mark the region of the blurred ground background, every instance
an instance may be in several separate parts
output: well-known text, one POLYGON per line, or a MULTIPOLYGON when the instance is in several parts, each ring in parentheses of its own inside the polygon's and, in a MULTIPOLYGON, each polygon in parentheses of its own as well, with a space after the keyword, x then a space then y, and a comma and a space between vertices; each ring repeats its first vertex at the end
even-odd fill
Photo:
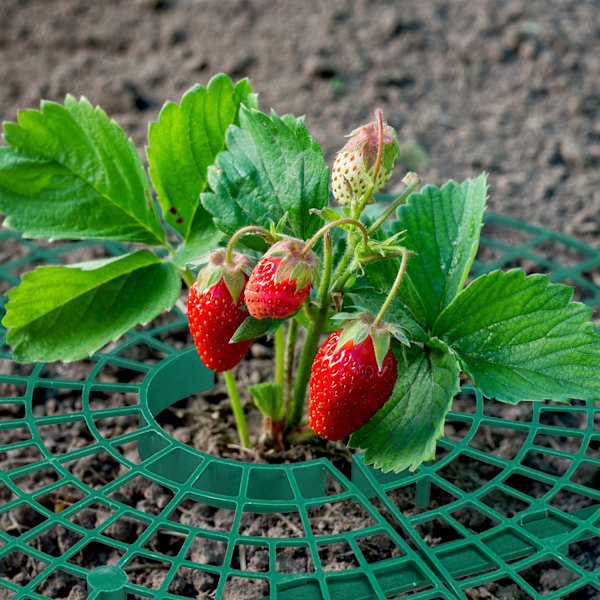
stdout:
POLYGON ((343 143, 343 135, 372 118, 374 108, 381 107, 388 122, 397 128, 404 148, 404 168, 417 168, 425 182, 440 184, 450 177, 459 180, 487 170, 491 187, 489 205, 492 210, 538 223, 600 245, 600 2, 596 0, 418 0, 301 0, 3 0, 0 21, 0 120, 14 120, 18 109, 38 107, 41 97, 61 101, 66 93, 85 96, 115 118, 143 152, 149 120, 155 120, 164 101, 176 100, 196 82, 206 84, 212 75, 223 70, 233 78, 249 77, 260 97, 261 109, 305 114, 308 127, 325 151, 328 166, 343 143))

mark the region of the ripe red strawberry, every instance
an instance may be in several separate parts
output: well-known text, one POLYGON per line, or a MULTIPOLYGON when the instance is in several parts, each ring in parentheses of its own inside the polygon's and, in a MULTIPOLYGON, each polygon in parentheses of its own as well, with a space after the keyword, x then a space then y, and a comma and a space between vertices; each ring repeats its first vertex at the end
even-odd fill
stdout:
POLYGON ((248 313, 241 308, 243 304, 243 289, 248 279, 244 269, 249 270, 248 260, 241 255, 234 255, 234 265, 225 266, 223 262, 223 250, 214 253, 208 265, 201 270, 197 280, 190 289, 187 300, 187 314, 189 326, 198 353, 204 365, 213 371, 220 372, 230 370, 242 360, 253 340, 250 339, 230 344, 230 339, 244 320, 248 317, 248 313))
POLYGON ((370 334, 356 345, 352 339, 337 350, 338 342, 343 329, 331 334, 319 350, 314 360, 309 383, 310 394, 309 411, 309 425, 317 435, 331 441, 341 440, 363 426, 383 405, 390 397, 397 378, 397 361, 390 348, 385 355, 381 370, 378 367, 372 338, 370 334))
MULTIPOLYGON (((377 121, 353 130, 349 137, 351 138, 337 155, 331 173, 331 179, 332 191, 337 201, 343 205, 350 205, 354 199, 359 200, 367 190, 371 181, 377 157, 379 142, 377 121)), ((379 191, 389 180, 393 171, 394 162, 399 153, 395 130, 386 124, 383 129, 383 150, 382 159, 372 193, 379 191)))
POLYGON ((291 239, 277 242, 257 264, 251 274, 245 289, 244 296, 249 313, 257 319, 272 318, 285 318, 297 311, 309 294, 312 281, 312 273, 317 259, 311 251, 304 256, 300 255, 305 244, 300 240, 291 239))

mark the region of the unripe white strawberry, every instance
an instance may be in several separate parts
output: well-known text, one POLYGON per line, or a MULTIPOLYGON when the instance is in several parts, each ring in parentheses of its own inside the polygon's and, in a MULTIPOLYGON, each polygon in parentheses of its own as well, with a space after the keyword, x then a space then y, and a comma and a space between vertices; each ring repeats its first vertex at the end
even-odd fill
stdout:
MULTIPOLYGON (((355 130, 349 135, 350 139, 338 153, 335 159, 331 175, 331 183, 334 196, 341 205, 350 205, 355 198, 358 202, 368 189, 371 183, 376 163, 379 145, 378 122, 374 121, 355 130)), ((377 174, 372 193, 379 191, 389 180, 393 171, 394 162, 399 153, 399 149, 394 129, 387 125, 383 125, 383 150, 381 163, 377 174)), ((372 203, 372 198, 367 201, 372 203)))

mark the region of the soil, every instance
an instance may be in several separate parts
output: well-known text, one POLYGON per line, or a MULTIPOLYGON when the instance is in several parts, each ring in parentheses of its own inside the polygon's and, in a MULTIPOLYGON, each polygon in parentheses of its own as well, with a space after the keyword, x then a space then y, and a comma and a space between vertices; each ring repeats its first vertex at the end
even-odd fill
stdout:
MULTIPOLYGON (((272 0, 124 0, 3 0, 0 21, 0 120, 14 120, 19 109, 38 107, 40 98, 62 101, 66 93, 85 96, 119 122, 143 155, 148 123, 156 118, 165 100, 176 100, 195 83, 206 84, 213 74, 222 71, 235 78, 249 77, 264 109, 302 114, 330 164, 345 135, 381 107, 388 122, 398 130, 403 152, 401 168, 419 171, 424 182, 440 184, 449 178, 460 180, 486 170, 489 174, 491 210, 553 228, 600 248, 600 13, 596 0, 423 1, 408 3, 380 0, 281 2, 272 0)), ((269 462, 275 459, 273 451, 245 452, 237 446, 222 382, 210 394, 182 402, 160 416, 165 427, 177 440, 241 460, 269 462)), ((39 592, 53 598, 85 598, 85 584, 63 573, 39 592)), ((0 576, 22 583, 35 576, 35 568, 24 554, 14 554, 0 566, 0 576)), ((128 489, 125 501, 150 513, 159 512, 165 499, 162 489, 128 489)), ((241 377, 253 382, 271 367, 269 345, 255 344, 241 377)), ((520 593, 510 579, 468 590, 469 599, 518 598, 520 593)), ((87 443, 84 425, 79 430, 46 432, 55 453, 87 443)), ((343 471, 348 471, 348 453, 337 445, 308 445, 303 456, 287 455, 284 460, 297 460, 323 454, 333 456, 343 471)), ((211 594, 215 584, 207 573, 193 572, 174 593, 185 595, 211 594)), ((226 527, 229 516, 221 511, 203 515, 185 506, 177 518, 212 527, 226 527)), ((42 541, 46 553, 58 555, 77 541, 68 530, 53 529, 42 541)), ((554 563, 527 580, 541 593, 552 592, 563 574, 554 563)), ((130 579, 153 587, 161 577, 161 565, 132 565, 130 579)), ((89 545, 77 560, 84 566, 114 562, 119 556, 89 545)), ((513 451, 514 434, 482 439, 482 447, 505 457, 513 451)), ((121 523, 109 535, 122 542, 134 541, 146 527, 142 522, 121 523)), ((463 490, 480 485, 492 476, 484 470, 464 470, 451 476, 462 479, 463 490)), ((587 571, 597 568, 598 544, 582 547, 575 560, 587 571)), ((218 563, 223 549, 204 546, 190 549, 192 561, 218 563)), ((293 533, 293 522, 258 520, 247 524, 248 532, 271 528, 293 533)), ((346 513, 323 522, 328 534, 349 522, 360 527, 363 517, 346 513)), ((310 558, 297 552, 280 558, 292 571, 313 569, 310 558)), ((262 594, 245 580, 234 582, 229 591, 231 600, 262 594)), ((37 398, 46 415, 64 409, 68 396, 37 398)), ((81 477, 109 477, 110 464, 80 464, 81 477)), ((431 526, 419 532, 429 544, 448 539, 449 528, 431 526)), ((3 532, 22 523, 35 524, 36 514, 13 514, 0 523, 3 532)), ((90 530, 108 517, 99 507, 78 516, 90 530)), ((343 548, 323 559, 331 570, 350 567, 343 548)), ((410 515, 418 511, 409 493, 394 496, 393 501, 410 515)), ((259 549, 248 551, 243 560, 259 572, 265 564, 259 549)), ((530 463, 560 473, 562 464, 545 456, 530 463)), ((502 407, 504 417, 520 420, 529 407, 502 407)), ((177 539, 155 539, 162 552, 177 551, 177 539)), ((370 548, 375 560, 392 552, 381 540, 370 548)), ((124 420, 104 424, 125 433, 138 424, 124 420)), ((0 260, 14 259, 19 247, 1 247, 0 260)), ((446 437, 459 439, 463 433, 458 425, 448 425, 446 437)), ((499 499, 508 515, 521 509, 499 499)), ((471 516, 464 517, 471 528, 485 528, 471 516)), ((250 421, 258 437, 260 416, 250 421)), ((557 415, 546 425, 565 425, 557 415)), ((577 452, 576 439, 562 445, 577 452)), ((9 499, 0 484, 0 504, 9 499)), ((56 497, 47 498, 48 507, 56 505, 56 497)), ((588 455, 599 455, 597 444, 588 455)))

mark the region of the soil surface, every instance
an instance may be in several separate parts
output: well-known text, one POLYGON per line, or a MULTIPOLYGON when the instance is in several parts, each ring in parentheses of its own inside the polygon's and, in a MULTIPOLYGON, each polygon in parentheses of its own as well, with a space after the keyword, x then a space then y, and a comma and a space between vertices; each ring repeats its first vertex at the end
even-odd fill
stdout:
MULTIPOLYGON (((387 121, 398 130, 403 152, 401 168, 419 171, 424 182, 440 184, 450 178, 461 180, 485 170, 489 173, 490 210, 551 227, 600 248, 600 8, 596 0, 443 1, 401 2, 380 0, 281 2, 274 0, 3 0, 0 21, 0 120, 15 120, 18 109, 37 108, 41 98, 62 101, 67 93, 88 98, 119 122, 143 155, 148 126, 166 100, 177 100, 195 83, 206 84, 212 75, 222 71, 234 78, 249 77, 260 98, 261 108, 306 115, 306 124, 323 149, 329 166, 349 131, 372 118, 374 108, 381 108, 387 121)), ((231 425, 222 383, 211 396, 192 399, 163 414, 164 427, 177 439, 204 449, 254 461, 270 461, 273 453, 247 454, 237 447, 230 427, 204 435, 216 412, 231 425)), ((0 565, 0 577, 23 583, 37 574, 25 555, 14 554, 0 565)), ((216 583, 206 574, 193 573, 173 593, 193 597, 212 597, 216 583)), ((510 579, 468 590, 468 598, 519 598, 521 593, 510 579)), ((51 598, 85 598, 85 585, 64 578, 49 581, 41 592, 51 598)), ((563 573, 554 562, 527 579, 540 594, 555 591, 563 573)), ((130 489, 126 499, 135 509, 160 512, 161 490, 130 489)), ((173 518, 200 526, 226 527, 229 514, 196 514, 193 507, 186 507, 173 518)), ((252 383, 270 364, 270 347, 255 344, 244 376, 252 383)), ((55 529, 40 542, 40 550, 56 556, 76 542, 66 530, 55 529)), ((52 452, 59 453, 87 441, 84 429, 56 436, 52 452)), ((77 556, 78 564, 90 567, 119 559, 100 547, 77 556)), ((126 544, 140 536, 145 524, 134 521, 106 534, 126 544)), ((142 585, 154 586, 162 571, 142 564, 133 566, 130 576, 142 585)), ((597 541, 581 548, 575 559, 586 570, 596 569, 599 553, 597 541)), ((365 526, 362 515, 330 515, 322 530, 334 534, 343 523, 365 526)), ((222 549, 191 546, 191 560, 219 565, 222 549)), ((511 454, 512 437, 482 440, 482 446, 502 456, 511 454)), ((342 469, 348 469, 348 454, 334 447, 307 447, 306 456, 334 453, 342 469)), ((249 535, 263 527, 293 534, 294 524, 269 521, 248 522, 249 535)), ((292 572, 313 570, 309 556, 282 556, 292 572)), ((23 522, 34 524, 35 515, 10 513, 0 523, 5 532, 23 522)), ((419 532, 428 545, 447 538, 450 529, 432 527, 419 532)), ((92 529, 107 517, 100 509, 80 514, 81 526, 92 529)), ((324 558, 331 571, 354 567, 341 551, 324 558)), ((263 595, 243 581, 229 591, 232 600, 263 595)), ((481 469, 453 474, 477 486, 492 476, 481 469)), ((238 558, 258 571, 264 568, 264 557, 258 549, 238 558)), ((392 500, 410 516, 416 511, 414 498, 398 493, 392 500)), ((177 553, 178 539, 153 539, 159 551, 177 553)), ((369 549, 377 560, 394 552, 381 540, 369 549)), ((81 477, 102 476, 102 465, 81 464, 81 477)), ((136 428, 134 420, 113 422, 113 436, 136 428)), ((57 409, 56 398, 43 399, 45 415, 57 409)), ((516 407, 503 416, 519 420, 528 409, 516 407)), ((16 258, 8 245, 0 249, 0 261, 16 258)), ((449 426, 445 436, 459 440, 462 431, 449 426)), ((543 465, 560 473, 561 465, 546 458, 543 465)), ((474 529, 489 525, 472 521, 472 514, 463 524, 474 529)), ((578 598, 599 598, 598 591, 591 590, 578 598)), ((541 467, 534 457, 530 467, 541 467)), ((55 509, 53 496, 46 503, 55 509)), ((506 513, 519 507, 504 506, 506 513)))
POLYGON ((600 12, 597 0, 444 1, 346 0, 287 2, 264 0, 3 0, 0 22, 0 120, 14 120, 18 109, 39 107, 40 98, 62 101, 66 93, 85 96, 117 120, 141 150, 146 143, 147 126, 167 99, 178 101, 185 90, 221 71, 235 78, 249 77, 260 98, 262 109, 306 115, 307 125, 324 150, 329 166, 346 133, 370 119, 378 106, 403 141, 405 167, 418 170, 425 182, 440 184, 449 178, 460 180, 485 170, 490 174, 490 209, 578 236, 597 246, 600 218, 600 12))

